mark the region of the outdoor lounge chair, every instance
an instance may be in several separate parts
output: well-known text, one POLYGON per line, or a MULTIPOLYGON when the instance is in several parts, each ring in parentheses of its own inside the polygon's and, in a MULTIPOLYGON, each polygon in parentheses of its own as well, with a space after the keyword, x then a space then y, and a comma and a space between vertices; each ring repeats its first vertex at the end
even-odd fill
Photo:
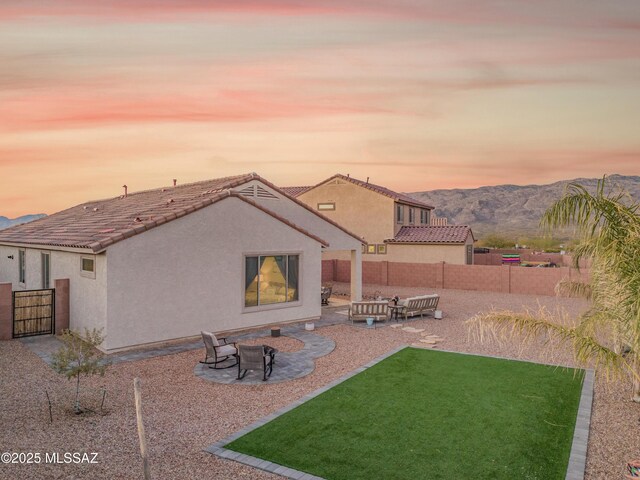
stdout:
POLYGON ((389 319, 389 305, 388 301, 365 301, 361 302, 352 302, 348 312, 348 317, 351 322, 358 321, 365 321, 370 317, 374 319, 374 321, 385 321, 389 319))
POLYGON ((200 362, 211 366, 208 368, 219 369, 232 367, 237 364, 237 348, 235 343, 228 343, 225 337, 221 337, 219 340, 213 333, 202 331, 201 334, 206 350, 205 360, 200 362), (218 365, 232 358, 236 358, 236 362, 220 368, 218 365), (209 360, 213 358, 213 362, 209 360))
POLYGON ((404 317, 405 321, 410 317, 420 315, 421 319, 426 312, 434 312, 437 308, 439 300, 439 295, 435 294, 430 295, 426 295, 408 298, 400 302, 398 305, 404 307, 400 313, 404 317))
POLYGON ((263 381, 266 381, 272 372, 274 359, 273 350, 268 350, 262 345, 255 346, 243 345, 239 345, 238 364, 238 379, 243 379, 248 370, 258 370, 263 372, 263 381))

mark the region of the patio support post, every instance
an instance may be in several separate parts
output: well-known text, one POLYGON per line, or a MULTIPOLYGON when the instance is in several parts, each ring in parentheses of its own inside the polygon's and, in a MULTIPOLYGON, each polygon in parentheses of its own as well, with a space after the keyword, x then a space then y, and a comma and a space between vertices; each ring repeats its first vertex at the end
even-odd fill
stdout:
POLYGON ((351 301, 362 301, 362 255, 361 250, 351 250, 351 261, 350 265, 351 269, 350 274, 351 301))
POLYGON ((12 283, 0 283, 0 340, 8 340, 12 339, 13 331, 12 320, 13 322, 12 307, 12 283))

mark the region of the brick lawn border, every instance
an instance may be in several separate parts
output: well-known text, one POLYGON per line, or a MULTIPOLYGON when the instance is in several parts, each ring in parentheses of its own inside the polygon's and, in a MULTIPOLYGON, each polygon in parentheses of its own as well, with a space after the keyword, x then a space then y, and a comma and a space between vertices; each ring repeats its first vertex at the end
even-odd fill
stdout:
MULTIPOLYGON (((405 348, 420 348, 407 345, 401 345, 322 387, 306 395, 273 413, 266 416, 223 439, 209 446, 205 451, 221 458, 231 460, 272 473, 296 480, 327 480, 322 477, 317 476, 245 454, 224 448, 228 444, 327 391, 350 378, 364 371, 405 348)), ((593 369, 584 369, 585 373, 568 466, 565 480, 583 480, 586 466, 586 457, 593 398, 595 377, 593 369)), ((446 350, 437 350, 442 352, 526 362, 563 368, 577 368, 561 365, 547 364, 512 358, 446 350)))

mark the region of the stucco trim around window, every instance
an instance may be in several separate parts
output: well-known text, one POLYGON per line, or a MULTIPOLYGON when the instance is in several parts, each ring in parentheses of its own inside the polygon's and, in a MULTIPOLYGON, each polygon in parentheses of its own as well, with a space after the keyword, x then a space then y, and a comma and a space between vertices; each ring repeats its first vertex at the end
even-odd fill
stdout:
POLYGON ((243 313, 248 313, 274 309, 285 308, 302 305, 302 286, 303 282, 302 271, 302 252, 261 252, 259 253, 247 253, 242 255, 242 272, 241 281, 242 309, 243 313))
POLYGON ((397 203, 396 206, 396 223, 401 224, 405 223, 404 222, 404 206, 401 204, 397 203))
POLYGON ((317 203, 317 210, 320 211, 335 211, 336 207, 335 202, 324 202, 322 203, 317 203))
POLYGON ((81 276, 94 279, 96 278, 96 260, 95 256, 88 256, 84 255, 80 257, 80 272, 81 276))
POLYGON ((26 286, 26 249, 19 249, 18 252, 18 282, 20 286, 26 286))

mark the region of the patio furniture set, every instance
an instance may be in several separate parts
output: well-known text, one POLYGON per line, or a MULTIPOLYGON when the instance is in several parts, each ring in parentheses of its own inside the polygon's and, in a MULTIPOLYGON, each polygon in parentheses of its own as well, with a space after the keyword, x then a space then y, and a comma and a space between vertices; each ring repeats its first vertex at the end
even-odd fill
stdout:
POLYGON ((352 323, 356 321, 367 321, 369 324, 369 319, 373 319, 372 322, 382 322, 395 318, 397 323, 400 317, 406 321, 409 317, 413 317, 418 315, 422 318, 425 313, 429 312, 433 312, 435 318, 439 317, 437 309, 439 300, 439 295, 433 294, 412 297, 402 300, 380 300, 372 301, 352 302, 348 312, 348 316, 352 323))
POLYGON ((223 369, 238 366, 238 380, 243 379, 249 370, 261 371, 263 374, 263 381, 266 381, 273 371, 273 366, 275 362, 275 356, 278 350, 267 345, 239 345, 234 342, 229 343, 225 337, 217 338, 213 333, 201 331, 201 333, 206 350, 205 360, 199 363, 209 364, 209 368, 218 369, 223 369), (219 366, 226 362, 235 360, 235 362, 227 365, 219 366))

